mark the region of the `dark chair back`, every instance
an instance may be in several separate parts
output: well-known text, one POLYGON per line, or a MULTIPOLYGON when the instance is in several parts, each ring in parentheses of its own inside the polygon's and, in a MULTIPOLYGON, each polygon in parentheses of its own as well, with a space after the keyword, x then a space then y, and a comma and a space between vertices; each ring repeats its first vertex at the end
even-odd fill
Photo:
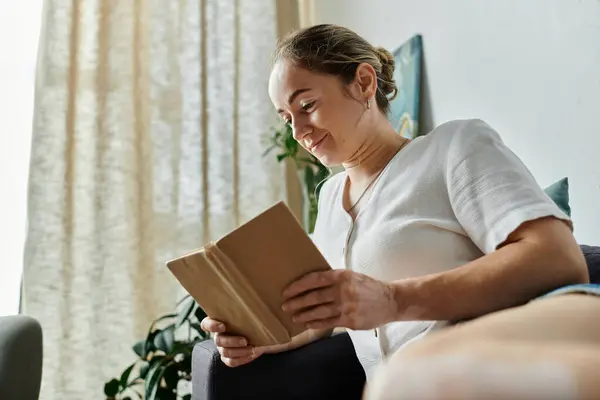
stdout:
POLYGON ((590 277, 590 282, 593 283, 600 284, 600 247, 594 246, 580 245, 581 248, 585 257, 587 264, 590 277))

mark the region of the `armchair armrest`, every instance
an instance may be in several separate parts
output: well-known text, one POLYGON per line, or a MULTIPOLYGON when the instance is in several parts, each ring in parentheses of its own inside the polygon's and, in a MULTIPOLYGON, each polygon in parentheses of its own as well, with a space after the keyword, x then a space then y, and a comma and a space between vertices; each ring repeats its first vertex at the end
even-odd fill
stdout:
POLYGON ((23 315, 13 315, 11 316, 0 317, 0 399, 38 400, 42 374, 43 343, 42 330, 38 321, 33 318, 23 315))
POLYGON ((231 368, 223 364, 213 341, 207 340, 196 345, 193 352, 192 366, 193 400, 230 400, 255 398, 266 399, 302 399, 321 400, 337 398, 351 400, 361 398, 365 379, 365 374, 355 354, 352 343, 347 333, 340 333, 317 341, 292 351, 275 354, 266 354, 251 363, 239 367, 231 368))

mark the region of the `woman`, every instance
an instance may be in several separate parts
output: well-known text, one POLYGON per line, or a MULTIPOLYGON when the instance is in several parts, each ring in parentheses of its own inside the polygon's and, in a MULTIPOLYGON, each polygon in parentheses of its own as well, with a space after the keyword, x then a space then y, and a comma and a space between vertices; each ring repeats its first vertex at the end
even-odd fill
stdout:
MULTIPOLYGON (((214 333, 224 363, 232 367, 244 364, 262 355, 297 348, 330 333, 334 327, 347 327, 368 380, 367 398, 416 398, 440 384, 445 395, 473 390, 471 398, 480 398, 467 374, 483 371, 472 366, 484 359, 487 366, 504 363, 520 365, 534 354, 537 345, 547 351, 546 355, 573 376, 560 380, 558 371, 546 371, 557 386, 551 393, 570 389, 575 377, 586 382, 584 364, 592 358, 580 359, 574 345, 600 344, 600 324, 590 327, 591 316, 600 312, 600 299, 587 295, 555 296, 529 301, 562 286, 587 283, 586 263, 572 234, 571 222, 540 188, 524 165, 502 142, 497 132, 480 120, 451 121, 412 141, 398 135, 388 121, 389 100, 397 93, 393 79, 394 59, 388 51, 374 47, 349 29, 330 25, 319 25, 299 31, 279 43, 269 83, 269 94, 281 118, 292 126, 295 140, 327 166, 342 165, 345 171, 328 179, 322 187, 314 240, 334 270, 306 275, 285 290, 283 308, 309 329, 286 345, 257 348, 247 345, 245 338, 228 336, 224 325, 207 317, 202 326, 214 333), (440 363, 435 373, 427 362, 432 356, 452 358, 455 352, 459 358, 455 363, 440 363), (459 370, 465 374, 459 381, 446 374, 459 370), (527 353, 513 354, 525 346, 527 353), (565 342, 565 350, 556 344, 565 342)), ((567 290, 593 293, 595 287, 580 285, 567 290)), ((509 391, 511 379, 504 376, 502 383, 493 388, 509 391)), ((592 360, 600 367, 600 356, 592 360)))

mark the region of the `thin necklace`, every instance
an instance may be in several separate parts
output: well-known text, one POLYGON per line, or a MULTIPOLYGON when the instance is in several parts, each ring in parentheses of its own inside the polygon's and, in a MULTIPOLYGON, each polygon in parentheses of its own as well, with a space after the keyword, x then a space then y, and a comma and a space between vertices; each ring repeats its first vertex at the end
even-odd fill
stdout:
MULTIPOLYGON (((362 192, 358 198, 350 208, 349 208, 347 212, 350 213, 359 203, 365 195, 369 189, 375 182, 379 177, 385 169, 385 165, 376 175, 377 176, 373 177, 369 183, 362 192)), ((388 163, 394 158, 396 154, 400 152, 410 141, 411 140, 406 140, 398 149, 394 154, 388 163)))

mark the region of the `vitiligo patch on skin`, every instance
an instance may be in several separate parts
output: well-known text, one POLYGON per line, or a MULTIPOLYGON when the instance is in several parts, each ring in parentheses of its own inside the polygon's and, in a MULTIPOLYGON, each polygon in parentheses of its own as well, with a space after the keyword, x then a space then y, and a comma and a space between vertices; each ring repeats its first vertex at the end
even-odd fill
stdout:
POLYGON ((404 363, 391 363, 381 367, 371 383, 369 382, 365 395, 365 400, 479 400, 483 399, 496 400, 574 400, 579 398, 575 379, 569 368, 554 361, 537 361, 521 365, 482 357, 476 357, 460 355, 445 355, 417 361, 411 360, 404 363))

